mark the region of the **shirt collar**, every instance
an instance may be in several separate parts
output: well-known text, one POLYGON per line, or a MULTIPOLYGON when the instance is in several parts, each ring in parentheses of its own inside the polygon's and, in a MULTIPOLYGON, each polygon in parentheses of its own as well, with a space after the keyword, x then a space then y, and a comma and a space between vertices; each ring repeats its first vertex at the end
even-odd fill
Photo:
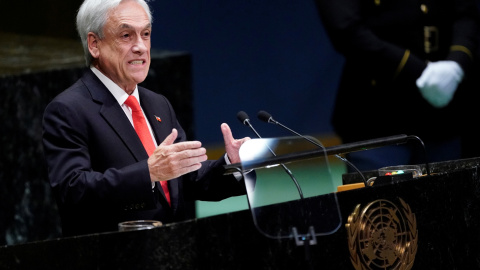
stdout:
MULTIPOLYGON (((126 100, 129 96, 126 92, 111 80, 111 79, 104 75, 104 74, 94 67, 90 67, 92 71, 100 80, 106 87, 111 93, 120 105, 122 106, 126 100)), ((140 104, 140 100, 138 90, 138 86, 136 86, 135 89, 131 95, 135 96, 135 97, 138 101, 140 104)))

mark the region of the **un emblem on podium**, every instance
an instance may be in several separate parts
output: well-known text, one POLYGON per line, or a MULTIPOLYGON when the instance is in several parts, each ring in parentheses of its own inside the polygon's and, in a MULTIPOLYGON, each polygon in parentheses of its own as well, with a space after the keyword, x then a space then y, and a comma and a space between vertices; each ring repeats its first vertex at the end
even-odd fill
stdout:
POLYGON ((393 270, 407 270, 412 268, 417 250, 418 242, 418 234, 415 215, 411 210, 408 204, 399 197, 400 207, 387 200, 377 200, 370 203, 362 208, 360 204, 356 206, 345 225, 348 235, 348 243, 351 262, 356 270, 371 270, 380 269, 384 270, 388 269, 393 270))

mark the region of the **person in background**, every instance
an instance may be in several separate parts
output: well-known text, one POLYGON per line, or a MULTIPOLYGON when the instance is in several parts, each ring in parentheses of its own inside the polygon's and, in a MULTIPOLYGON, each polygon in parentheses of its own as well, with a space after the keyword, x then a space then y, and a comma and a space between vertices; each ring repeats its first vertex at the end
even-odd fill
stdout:
POLYGON ((221 124, 221 130, 225 143, 226 155, 218 160, 207 160, 206 150, 199 141, 188 141, 171 105, 164 96, 138 86, 147 76, 150 63, 150 40, 152 32, 152 18, 150 8, 144 0, 85 0, 77 13, 77 29, 84 48, 88 69, 82 78, 51 101, 45 109, 43 124, 43 144, 50 182, 58 204, 62 222, 62 229, 65 236, 112 231, 116 231, 119 222, 134 220, 156 220, 166 223, 180 221, 185 218, 185 200, 221 200, 228 197, 245 194, 245 186, 240 175, 224 175, 223 164, 240 162, 238 151, 240 147, 248 138, 234 139, 228 124, 221 124))
MULTIPOLYGON (((418 136, 425 144, 429 162, 451 160, 466 157, 462 152, 462 139, 469 131, 467 125, 473 125, 466 120, 472 115, 471 107, 466 105, 478 92, 477 58, 478 28, 478 11, 475 0, 416 1, 412 0, 372 0, 368 1, 352 0, 316 0, 317 8, 324 26, 335 49, 344 56, 345 61, 339 84, 332 120, 333 127, 344 143, 402 134, 418 136)), ((397 146, 391 146, 357 152, 348 154, 348 159, 361 170, 374 170, 384 166, 414 164, 426 162, 421 145, 415 142, 410 142, 397 146)))

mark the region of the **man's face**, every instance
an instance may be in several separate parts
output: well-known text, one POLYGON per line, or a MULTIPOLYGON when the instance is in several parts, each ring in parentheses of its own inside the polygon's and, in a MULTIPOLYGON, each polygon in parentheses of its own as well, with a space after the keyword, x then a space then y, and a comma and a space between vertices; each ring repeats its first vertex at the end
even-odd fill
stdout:
POLYGON ((94 59, 94 66, 128 93, 132 92, 137 84, 145 80, 149 69, 150 61, 150 43, 151 25, 147 13, 139 4, 134 1, 122 1, 118 7, 110 11, 107 21, 104 27, 104 38, 100 39, 96 38, 96 49, 91 50, 94 59))

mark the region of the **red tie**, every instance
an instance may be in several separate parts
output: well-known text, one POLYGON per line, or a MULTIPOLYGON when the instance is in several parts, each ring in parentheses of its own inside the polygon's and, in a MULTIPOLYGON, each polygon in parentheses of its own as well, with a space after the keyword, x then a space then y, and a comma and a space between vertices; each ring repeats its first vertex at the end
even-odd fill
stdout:
MULTIPOLYGON (((134 96, 129 96, 125 102, 125 104, 131 108, 134 128, 141 141, 145 148, 149 156, 153 153, 156 148, 142 111, 139 104, 137 100, 134 96)), ((163 189, 167 200, 170 205, 170 194, 168 188, 167 181, 160 181, 161 185, 163 189)))

